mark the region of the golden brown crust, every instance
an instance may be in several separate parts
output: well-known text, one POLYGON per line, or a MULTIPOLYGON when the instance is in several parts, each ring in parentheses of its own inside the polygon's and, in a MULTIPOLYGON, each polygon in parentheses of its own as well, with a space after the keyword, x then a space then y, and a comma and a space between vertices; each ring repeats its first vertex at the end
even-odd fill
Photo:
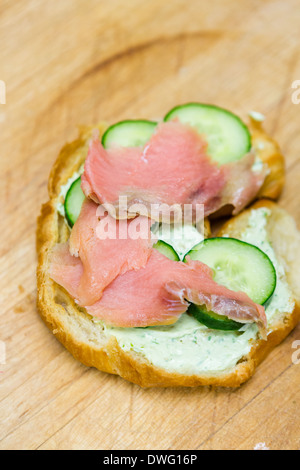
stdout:
POLYGON ((93 132, 99 132, 101 135, 107 127, 107 123, 101 122, 94 126, 85 126, 79 127, 79 134, 76 140, 66 144, 64 146, 61 150, 53 166, 49 176, 48 189, 50 199, 58 196, 61 187, 80 167, 84 163, 87 153, 90 138, 92 137, 93 132))
MULTIPOLYGON (((256 367, 271 350, 284 339, 295 326, 299 319, 300 309, 298 305, 292 314, 286 315, 284 319, 268 337, 268 341, 259 340, 254 343, 249 355, 241 361, 229 372, 212 376, 202 374, 189 376, 181 374, 172 373, 154 366, 145 359, 136 353, 122 351, 115 337, 108 337, 101 333, 101 329, 91 321, 91 317, 82 309, 78 308, 69 295, 49 278, 49 254, 52 248, 57 242, 64 241, 68 238, 69 232, 62 218, 57 212, 56 207, 59 200, 60 187, 80 166, 84 160, 87 148, 87 139, 91 136, 93 127, 84 129, 79 138, 74 142, 65 146, 58 158, 54 166, 49 179, 49 188, 50 200, 42 207, 37 226, 37 251, 38 255, 37 282, 38 291, 37 304, 41 316, 49 328, 60 342, 67 348, 74 357, 87 366, 92 366, 102 371, 117 374, 130 381, 144 387, 159 386, 191 386, 207 385, 229 387, 237 387, 250 378, 253 374, 256 367), (71 157, 75 154, 76 158, 71 157)), ((230 220, 223 230, 228 231, 232 227, 238 227, 240 217, 245 217, 246 212, 230 220)), ((259 201, 254 207, 265 205, 270 206, 271 202, 259 201)), ((271 208, 273 212, 278 207, 275 203, 271 208)), ((100 130, 103 125, 98 125, 100 130)))
MULTIPOLYGON (((285 162, 278 143, 265 132, 260 122, 250 118, 249 129, 251 134, 252 144, 252 148, 255 154, 268 168, 268 173, 263 184, 255 198, 256 199, 267 198, 273 200, 277 200, 282 191, 285 181, 285 162)), ((230 216, 233 210, 233 205, 227 204, 209 217, 213 220, 223 217, 230 216)))
POLYGON ((251 118, 249 126, 252 138, 252 146, 256 155, 262 160, 262 162, 267 164, 269 172, 256 198, 269 198, 275 200, 280 196, 285 182, 285 164, 283 155, 281 153, 278 143, 272 138, 266 134, 262 127, 261 123, 251 118))

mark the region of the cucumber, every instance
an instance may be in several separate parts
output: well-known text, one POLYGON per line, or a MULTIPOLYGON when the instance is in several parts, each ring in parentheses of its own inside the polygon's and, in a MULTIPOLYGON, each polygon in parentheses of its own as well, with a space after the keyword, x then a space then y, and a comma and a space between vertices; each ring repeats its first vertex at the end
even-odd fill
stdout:
POLYGON ((165 242, 161 240, 159 240, 153 245, 153 249, 154 248, 167 257, 171 260, 175 261, 179 261, 180 259, 177 253, 172 246, 165 242))
MULTIPOLYGON (((186 263, 188 255, 192 260, 199 260, 212 268, 214 275, 214 280, 220 284, 234 291, 241 291, 246 293, 255 303, 263 305, 272 295, 276 286, 276 271, 269 257, 261 250, 255 246, 233 238, 227 238, 217 237, 204 240, 195 246, 185 255, 184 260, 186 263)), ((220 329, 237 329, 238 325, 242 326, 242 324, 231 320, 226 317, 221 318, 213 312, 209 312, 202 306, 193 305, 189 307, 188 311, 202 323, 211 328, 220 329)))
POLYGON ((198 260, 211 267, 214 273, 214 280, 219 283, 232 290, 245 292, 254 302, 262 305, 268 300, 275 290, 276 284, 276 271, 269 257, 261 250, 255 246, 237 239, 224 237, 217 237, 206 239, 195 246, 185 255, 184 260, 185 262, 188 255, 192 260, 198 260))
POLYGON ((126 120, 117 123, 109 127, 104 134, 102 138, 102 145, 106 148, 110 148, 114 146, 133 147, 144 146, 150 138, 154 131, 157 125, 157 122, 150 121, 146 120, 126 120))
POLYGON ((71 228, 76 221, 79 215, 81 210, 82 204, 85 198, 85 196, 81 188, 81 177, 80 177, 74 181, 70 187, 68 191, 66 196, 64 205, 66 218, 71 228))
POLYGON ((220 164, 224 164, 229 162, 238 160, 243 157, 246 153, 250 151, 251 145, 251 136, 247 127, 239 117, 227 110, 210 104, 191 103, 177 106, 170 110, 165 117, 163 121, 169 121, 177 118, 183 123, 187 123, 196 128, 198 132, 204 136, 208 143, 208 153, 214 161, 220 164))
POLYGON ((193 316, 201 323, 211 329, 215 329, 219 330, 230 331, 239 330, 243 325, 242 323, 232 320, 225 316, 217 314, 211 311, 209 311, 203 306, 200 307, 196 305, 192 304, 188 307, 188 312, 193 316))

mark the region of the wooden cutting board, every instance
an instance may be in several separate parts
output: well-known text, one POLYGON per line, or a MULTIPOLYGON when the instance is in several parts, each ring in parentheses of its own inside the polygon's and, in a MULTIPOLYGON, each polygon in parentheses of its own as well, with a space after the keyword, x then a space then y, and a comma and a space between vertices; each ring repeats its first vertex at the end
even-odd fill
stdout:
POLYGON ((256 449, 300 449, 300 366, 292 362, 293 346, 300 337, 300 326, 267 358, 250 381, 236 391, 206 388, 186 389, 142 389, 121 379, 82 366, 59 344, 40 319, 36 311, 35 267, 35 226, 41 203, 47 200, 47 182, 49 171, 62 145, 76 136, 78 124, 89 124, 102 120, 110 122, 126 118, 154 118, 162 116, 174 105, 190 101, 214 103, 231 109, 246 119, 247 112, 254 109, 266 115, 265 127, 279 142, 286 157, 287 182, 279 204, 288 209, 300 225, 300 197, 299 188, 300 166, 300 105, 292 102, 292 83, 300 77, 299 40, 300 4, 298 0, 268 1, 132 0, 125 2, 118 0, 63 0, 56 2, 29 0, 0 1, 0 78, 6 84, 6 104, 0 104, 1 244, 1 312, 0 346, 6 353, 6 363, 0 365, 0 449, 256 449))

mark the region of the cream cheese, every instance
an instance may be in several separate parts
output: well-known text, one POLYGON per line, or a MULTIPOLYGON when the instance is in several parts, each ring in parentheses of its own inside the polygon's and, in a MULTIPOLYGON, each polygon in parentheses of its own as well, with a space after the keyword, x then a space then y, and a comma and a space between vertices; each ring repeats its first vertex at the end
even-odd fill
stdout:
POLYGON ((219 373, 234 366, 241 357, 249 353, 251 346, 250 340, 256 337, 257 329, 255 325, 249 325, 245 331, 239 332, 228 332, 209 329, 187 314, 183 314, 174 325, 157 327, 139 328, 106 328, 106 333, 116 337, 121 348, 125 351, 134 351, 142 355, 157 367, 165 369, 171 372, 176 372, 191 375, 201 372, 209 374, 214 373, 219 373))
POLYGON ((265 120, 265 116, 261 113, 257 111, 252 110, 248 112, 248 115, 255 121, 259 122, 263 122, 265 120))
POLYGON ((254 172, 261 173, 264 167, 262 160, 256 155, 255 158, 255 160, 251 168, 252 171, 254 172))
POLYGON ((203 236, 194 225, 190 224, 179 224, 175 225, 161 224, 156 224, 156 225, 153 231, 156 236, 161 240, 171 245, 175 250, 181 259, 183 259, 184 255, 192 248, 203 240, 203 236))

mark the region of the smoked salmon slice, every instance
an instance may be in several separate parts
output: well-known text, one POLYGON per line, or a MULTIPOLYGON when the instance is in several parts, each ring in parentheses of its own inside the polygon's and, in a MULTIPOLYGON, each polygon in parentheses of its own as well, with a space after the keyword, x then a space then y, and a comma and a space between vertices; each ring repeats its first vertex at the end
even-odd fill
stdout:
POLYGON ((245 293, 232 291, 214 281, 212 275, 212 270, 206 265, 198 261, 179 262, 170 260, 154 249, 146 266, 138 271, 131 271, 118 277, 106 288, 100 301, 87 308, 88 313, 103 320, 108 324, 121 327, 140 327, 173 324, 186 311, 190 302, 199 305, 205 305, 207 309, 242 323, 256 322, 263 332, 267 323, 264 308, 254 303, 245 293))
MULTIPOLYGON (((82 264, 82 273, 76 294, 76 300, 82 305, 91 305, 101 298, 103 290, 119 275, 131 270, 136 270, 146 265, 152 250, 153 239, 150 231, 151 223, 150 219, 140 216, 131 221, 114 219, 109 214, 105 214, 101 207, 91 200, 86 199, 83 203, 80 214, 72 229, 69 241, 69 247, 71 258, 79 257, 82 264), (133 224, 135 229, 140 229, 136 237, 133 232, 133 224)), ((69 264, 70 260, 62 249, 61 253, 65 256, 69 264)), ((60 273, 56 273, 54 278, 58 279, 60 273)), ((57 251, 56 257, 61 252, 57 251)))
POLYGON ((51 256, 51 260, 49 274, 50 272, 50 278, 52 279, 64 288, 72 297, 76 299, 78 292, 79 287, 83 272, 83 267, 82 263, 80 259, 76 257, 71 255, 69 249, 69 243, 67 242, 65 243, 59 243, 55 245, 52 251, 51 256))
MULTIPOLYGON (((264 337, 267 323, 265 312, 263 307, 254 303, 245 293, 232 291, 216 283, 213 279, 211 269, 206 265, 198 261, 179 262, 170 260, 153 248, 151 254, 145 266, 137 270, 129 270, 119 275, 103 290, 101 298, 92 305, 87 306, 79 300, 79 305, 84 306, 89 314, 104 321, 109 325, 120 327, 140 327, 173 324, 186 311, 190 302, 200 305, 205 305, 208 309, 242 323, 256 322, 264 337)), ((81 261, 70 254, 68 244, 63 244, 54 250, 51 267, 51 278, 67 290, 75 299, 79 299, 78 291, 83 270, 81 261)))
MULTIPOLYGON (((129 206, 142 205, 146 207, 148 216, 156 220, 161 219, 159 212, 166 203, 168 206, 190 204, 194 209, 197 204, 204 204, 204 215, 208 216, 227 204, 233 205, 238 212, 253 199, 264 180, 265 175, 263 171, 259 173, 250 170, 254 162, 254 155, 248 154, 239 161, 219 166, 207 154, 207 145, 203 138, 191 126, 175 121, 160 123, 151 138, 144 148, 127 147, 116 147, 105 149, 97 138, 93 138, 90 145, 82 177, 82 188, 86 196, 103 204, 109 204, 116 208, 116 216, 121 218, 119 211, 119 197, 126 197, 129 206), (160 207, 153 213, 153 207, 156 203, 160 207)), ((143 213, 138 208, 136 213, 143 213)))

